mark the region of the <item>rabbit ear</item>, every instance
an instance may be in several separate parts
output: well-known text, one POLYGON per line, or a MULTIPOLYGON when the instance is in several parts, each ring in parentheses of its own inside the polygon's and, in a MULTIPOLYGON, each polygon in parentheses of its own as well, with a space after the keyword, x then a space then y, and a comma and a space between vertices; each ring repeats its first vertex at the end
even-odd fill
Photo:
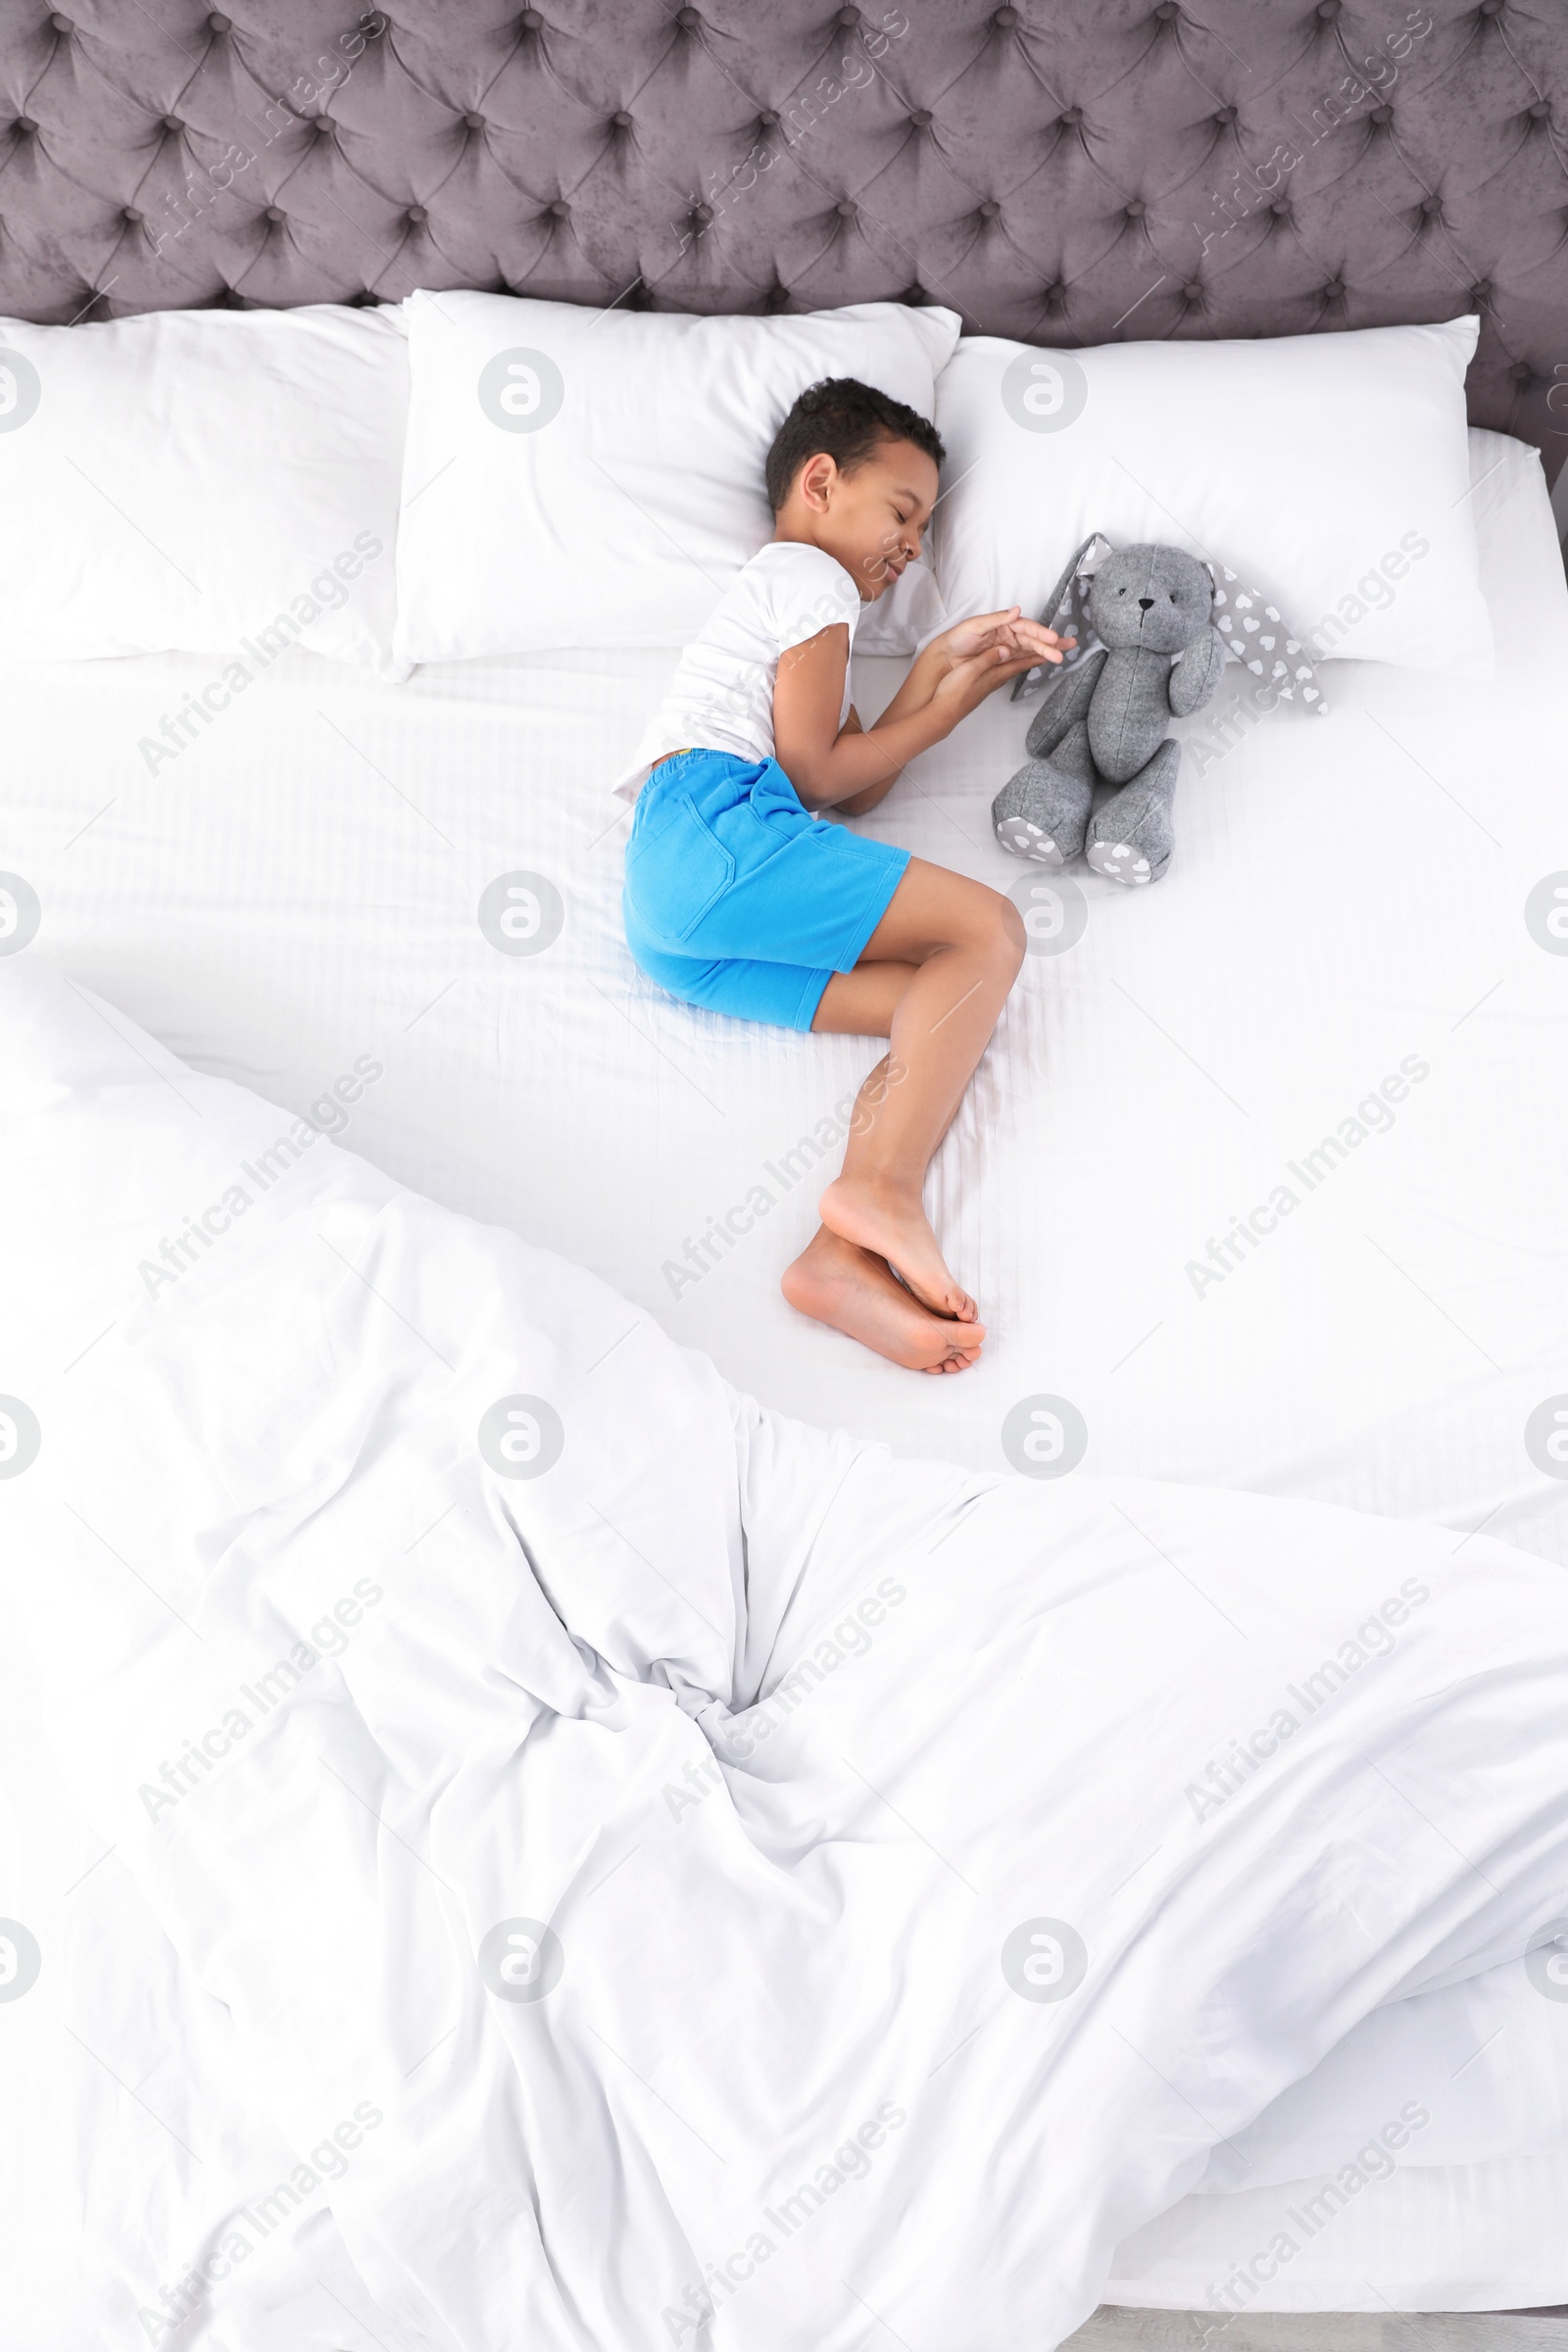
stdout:
POLYGON ((1111 551, 1109 541, 1099 531, 1092 533, 1075 552, 1042 612, 1042 625, 1075 637, 1076 643, 1060 664, 1044 663, 1022 674, 1013 684, 1010 700, 1017 701, 1035 692, 1050 679, 1055 678, 1082 659, 1090 649, 1094 634, 1089 618, 1089 593, 1094 573, 1111 551))
POLYGON ((1074 553, 1045 606, 1041 615, 1042 625, 1052 628, 1068 598, 1073 581, 1082 572, 1092 572, 1102 559, 1102 549, 1108 551, 1108 544, 1100 533, 1094 531, 1074 553))
POLYGON ((1298 701, 1305 710, 1325 714, 1328 709, 1318 676, 1317 659, 1264 593, 1244 581, 1227 564, 1219 562, 1205 564, 1214 587, 1212 626, 1222 642, 1253 677, 1261 690, 1271 690, 1276 700, 1298 701))

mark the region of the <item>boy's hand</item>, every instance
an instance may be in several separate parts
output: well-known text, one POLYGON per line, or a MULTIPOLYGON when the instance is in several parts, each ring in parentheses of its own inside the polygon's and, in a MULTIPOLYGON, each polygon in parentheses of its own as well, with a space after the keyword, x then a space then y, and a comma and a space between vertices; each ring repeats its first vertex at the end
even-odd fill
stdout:
POLYGON ((1022 665, 1028 667, 1042 662, 1061 662, 1064 648, 1076 642, 1021 615, 1021 608, 1015 606, 1004 611, 974 616, 960 621, 931 641, 925 651, 939 656, 951 665, 1000 649, 1004 657, 1027 656, 1022 665))
MULTIPOLYGON (((945 730, 974 710, 987 696, 1034 666, 1043 655, 1033 648, 1015 653, 1005 643, 990 645, 977 653, 953 661, 931 691, 931 708, 944 713, 945 730)), ((1049 657, 1060 661, 1059 653, 1049 657)))

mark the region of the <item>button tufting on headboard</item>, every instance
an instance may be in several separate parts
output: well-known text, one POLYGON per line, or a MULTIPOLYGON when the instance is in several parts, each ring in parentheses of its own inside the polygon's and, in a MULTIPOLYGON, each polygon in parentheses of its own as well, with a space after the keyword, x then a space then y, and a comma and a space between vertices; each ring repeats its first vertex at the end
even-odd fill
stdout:
POLYGON ((80 14, 8 0, 0 40, 11 118, 0 249, 0 313, 61 322, 164 307, 397 300, 416 286, 474 285, 628 309, 771 311, 912 296, 959 310, 969 330, 1075 345, 1110 339, 1301 333, 1479 311, 1483 332, 1469 386, 1472 416, 1538 440, 1553 472, 1568 445, 1568 0, 1392 0, 1388 10, 1335 0, 1119 0, 1116 8, 966 0, 565 0, 481 11, 454 0, 398 0, 394 15, 351 0, 212 12, 198 0, 93 0, 80 14))

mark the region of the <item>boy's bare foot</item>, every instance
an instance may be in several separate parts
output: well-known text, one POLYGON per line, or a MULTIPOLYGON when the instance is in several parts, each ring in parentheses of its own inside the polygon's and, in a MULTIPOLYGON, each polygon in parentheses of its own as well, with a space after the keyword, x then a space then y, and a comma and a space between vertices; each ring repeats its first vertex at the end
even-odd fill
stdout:
POLYGON ((912 1198, 845 1172, 827 1187, 819 1201, 819 1214, 830 1231, 894 1267, 914 1298, 934 1314, 972 1324, 978 1319, 975 1301, 958 1286, 947 1268, 917 1194, 912 1198))
POLYGON ((896 1363, 923 1372, 948 1373, 965 1370, 979 1358, 985 1328, 975 1320, 960 1323, 926 1312, 878 1258, 824 1227, 784 1274, 781 1287, 789 1303, 802 1313, 837 1329, 896 1363))

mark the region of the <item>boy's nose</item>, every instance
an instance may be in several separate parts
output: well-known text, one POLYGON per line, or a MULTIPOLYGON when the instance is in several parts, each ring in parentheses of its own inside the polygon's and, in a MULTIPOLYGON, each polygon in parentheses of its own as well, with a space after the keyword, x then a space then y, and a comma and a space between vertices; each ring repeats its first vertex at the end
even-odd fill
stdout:
POLYGON ((1151 597, 1143 597, 1138 600, 1141 609, 1146 611, 1151 609, 1154 600, 1151 597))

